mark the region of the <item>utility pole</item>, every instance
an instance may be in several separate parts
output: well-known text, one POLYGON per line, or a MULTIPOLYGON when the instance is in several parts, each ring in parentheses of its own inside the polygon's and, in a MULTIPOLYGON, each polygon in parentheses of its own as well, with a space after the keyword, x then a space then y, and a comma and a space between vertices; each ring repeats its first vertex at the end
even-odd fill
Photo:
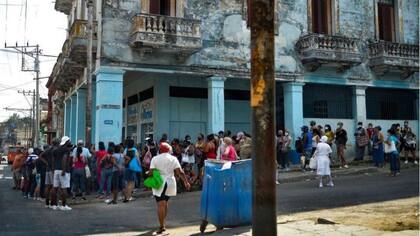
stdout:
POLYGON ((93 91, 92 86, 92 62, 93 28, 93 0, 88 0, 87 3, 88 14, 87 31, 88 36, 87 55, 87 64, 86 75, 87 83, 86 116, 86 124, 85 122, 86 127, 85 136, 86 138, 85 143, 88 148, 90 148, 92 133, 92 96, 93 91))
POLYGON ((275 134, 274 121, 275 99, 274 56, 274 0, 248 0, 249 16, 251 31, 251 97, 252 119, 252 138, 253 190, 253 209, 252 231, 254 236, 277 236, 276 205, 276 192, 275 175, 276 167, 275 158, 276 154, 275 149, 275 134))
POLYGON ((35 137, 35 142, 34 147, 39 147, 40 145, 40 136, 39 132, 40 124, 40 111, 39 84, 40 63, 39 58, 41 51, 39 48, 39 45, 32 45, 26 44, 28 45, 18 46, 17 42, 15 46, 8 46, 5 42, 5 48, 12 48, 21 53, 22 55, 22 66, 21 71, 31 72, 35 72, 36 74, 36 79, 35 77, 36 82, 35 95, 36 93, 35 104, 35 125, 34 129, 35 137), (34 58, 34 68, 32 69, 27 69, 25 63, 25 55, 34 58))
POLYGON ((32 96, 32 101, 31 118, 30 130, 31 134, 31 146, 34 147, 35 142, 35 135, 34 128, 36 125, 36 121, 35 116, 36 116, 35 112, 36 102, 35 103, 36 97, 36 92, 35 90, 29 91, 22 90, 18 90, 18 93, 20 93, 24 95, 25 96, 32 96))

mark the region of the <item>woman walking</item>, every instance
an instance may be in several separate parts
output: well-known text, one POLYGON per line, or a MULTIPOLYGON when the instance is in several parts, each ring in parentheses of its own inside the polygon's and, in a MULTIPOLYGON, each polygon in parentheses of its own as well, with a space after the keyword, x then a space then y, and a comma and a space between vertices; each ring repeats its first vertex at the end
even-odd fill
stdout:
POLYGON ((372 153, 374 165, 377 167, 383 167, 384 159, 384 152, 383 147, 384 137, 381 131, 381 127, 380 126, 376 126, 372 135, 372 144, 373 142, 372 149, 372 153))
POLYGON ((322 136, 319 143, 318 144, 314 154, 317 160, 317 173, 320 177, 320 181, 319 186, 321 189, 323 186, 323 176, 328 176, 329 180, 327 186, 333 187, 334 186, 331 175, 329 154, 333 152, 332 151, 331 147, 327 144, 328 138, 327 136, 322 136))

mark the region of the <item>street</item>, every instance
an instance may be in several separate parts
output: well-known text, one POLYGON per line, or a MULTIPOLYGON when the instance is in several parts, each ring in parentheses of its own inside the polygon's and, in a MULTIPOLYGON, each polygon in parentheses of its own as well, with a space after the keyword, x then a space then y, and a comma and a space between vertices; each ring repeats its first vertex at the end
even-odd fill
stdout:
MULTIPOLYGON (((0 169, 0 216, 1 222, 0 235, 73 235, 111 233, 119 233, 143 230, 150 230, 149 235, 158 227, 154 199, 150 197, 138 199, 131 203, 119 203, 115 205, 107 205, 103 203, 72 205, 73 210, 67 212, 44 209, 44 204, 39 201, 24 199, 20 192, 11 190, 11 173, 8 166, 2 165, 0 169)), ((385 201, 390 200, 418 196, 419 192, 419 181, 418 168, 403 171, 398 177, 390 177, 384 172, 354 176, 338 177, 335 181, 335 187, 318 189, 316 180, 282 184, 277 187, 277 209, 278 215, 321 209, 332 208, 385 201)), ((199 225, 200 219, 199 211, 200 205, 200 192, 194 192, 179 195, 171 199, 167 225, 168 229, 181 226, 199 225)))

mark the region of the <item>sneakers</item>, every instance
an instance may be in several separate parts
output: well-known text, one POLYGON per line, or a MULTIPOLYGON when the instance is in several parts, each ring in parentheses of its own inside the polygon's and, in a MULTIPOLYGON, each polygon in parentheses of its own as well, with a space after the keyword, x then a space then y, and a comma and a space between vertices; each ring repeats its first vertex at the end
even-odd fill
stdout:
POLYGON ((414 164, 418 165, 419 164, 417 160, 413 162, 415 163, 414 164))
POLYGON ((108 204, 113 200, 111 199, 106 199, 104 202, 108 204))
POLYGON ((329 187, 334 187, 334 186, 333 182, 330 182, 326 185, 329 187))
POLYGON ((52 210, 57 210, 58 208, 58 206, 54 205, 50 207, 52 210))
POLYGON ((106 203, 109 205, 113 204, 112 205, 118 204, 117 203, 117 202, 112 200, 106 203))
POLYGON ((343 168, 349 168, 347 164, 343 166, 345 167, 343 168))
POLYGON ((59 209, 63 211, 69 211, 73 209, 66 205, 64 206, 59 206, 59 209))
POLYGON ((407 160, 403 163, 408 164, 408 160, 407 160))
POLYGON ((279 185, 280 184, 279 181, 276 180, 276 185, 279 185))
POLYGON ((321 182, 319 185, 319 188, 323 188, 323 184, 321 182))

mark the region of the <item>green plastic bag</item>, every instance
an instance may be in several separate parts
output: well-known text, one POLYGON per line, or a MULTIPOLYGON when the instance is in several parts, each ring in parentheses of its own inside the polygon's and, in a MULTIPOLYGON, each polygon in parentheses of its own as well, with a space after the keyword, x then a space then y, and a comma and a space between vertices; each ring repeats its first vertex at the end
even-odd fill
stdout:
POLYGON ((161 176, 159 171, 157 170, 153 170, 152 176, 148 177, 144 182, 144 185, 147 187, 155 189, 159 189, 163 184, 163 180, 161 176))

